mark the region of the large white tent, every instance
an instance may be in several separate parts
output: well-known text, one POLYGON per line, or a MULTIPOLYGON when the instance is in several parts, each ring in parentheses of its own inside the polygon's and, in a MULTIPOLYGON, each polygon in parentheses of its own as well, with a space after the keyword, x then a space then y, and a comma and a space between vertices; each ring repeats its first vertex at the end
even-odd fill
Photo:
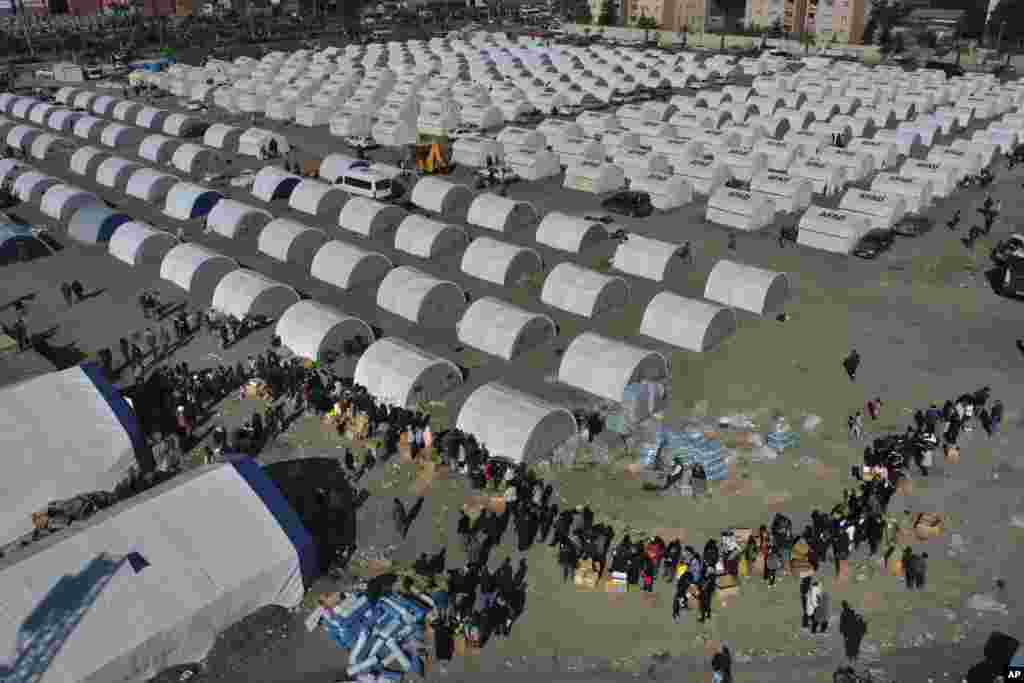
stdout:
POLYGON ((223 197, 220 193, 201 186, 185 182, 179 182, 168 190, 165 203, 164 213, 174 219, 185 221, 206 216, 223 197))
POLYGON ((473 192, 469 187, 434 177, 424 177, 419 180, 413 188, 410 199, 413 204, 423 209, 452 220, 465 220, 474 197, 473 192))
POLYGON ((461 270, 468 275, 502 286, 516 286, 527 278, 542 271, 543 265, 540 255, 535 251, 519 245, 510 244, 487 237, 478 237, 466 248, 461 261, 461 270))
POLYGON ((138 155, 141 158, 158 164, 165 165, 169 163, 173 157, 174 153, 183 142, 167 136, 158 134, 152 134, 143 139, 139 144, 138 155))
POLYGON ((857 212, 868 216, 873 228, 885 229, 891 227, 902 218, 906 211, 906 203, 902 195, 890 195, 874 191, 867 191, 851 189, 844 194, 839 203, 839 208, 844 210, 857 212))
POLYGON ((348 197, 344 192, 332 185, 308 178, 301 181, 295 188, 289 198, 288 203, 289 207, 297 211, 311 215, 329 219, 338 216, 348 197))
POLYGON ((361 286, 368 286, 380 283, 393 266, 392 262, 384 255, 363 249, 357 246, 337 241, 328 241, 315 253, 310 266, 310 275, 316 279, 342 289, 351 289, 361 286))
POLYGON ((93 194, 71 185, 57 184, 46 190, 40 201, 40 209, 41 213, 62 223, 67 222, 76 211, 87 206, 102 205, 101 200, 93 194))
POLYGON ((374 334, 370 325, 358 318, 347 315, 330 306, 311 300, 303 300, 293 304, 280 316, 275 328, 275 333, 281 340, 283 346, 289 349, 298 357, 323 362, 332 354, 339 354, 343 349, 344 342, 360 337, 368 343, 374 341, 374 334))
POLYGON ((215 289, 223 277, 240 267, 236 261, 224 255, 190 242, 176 245, 166 255, 160 265, 160 275, 161 279, 171 282, 187 292, 196 300, 206 304, 211 301, 215 289))
POLYGON ((242 132, 239 138, 237 151, 239 155, 255 157, 259 159, 266 159, 278 157, 288 152, 291 148, 286 137, 270 130, 253 127, 242 132))
POLYGON ((467 216, 467 223, 502 233, 517 231, 522 229, 535 227, 538 222, 538 214, 533 205, 527 202, 513 200, 490 193, 483 193, 475 197, 469 208, 467 216))
MULTIPOLYGON (((206 466, 185 474, 97 514, 89 520, 6 559, 0 574, 0 644, 16 663, 12 679, 52 683, 75 681, 143 681, 167 668, 204 659, 221 631, 262 607, 273 604, 290 610, 300 605, 305 587, 313 581, 318 564, 314 541, 280 491, 255 462, 206 466)), ((64 450, 81 458, 81 433, 77 430, 50 430, 76 440, 64 450)), ((106 487, 91 486, 83 484, 64 496, 106 487)))
POLYGON ((829 195, 836 193, 842 188, 846 181, 845 171, 840 167, 814 157, 795 160, 788 169, 789 175, 808 180, 812 183, 815 193, 829 195))
POLYGON ((868 216, 854 212, 815 206, 811 206, 802 216, 798 225, 797 244, 817 249, 842 254, 850 254, 861 237, 872 228, 868 216))
POLYGON ((751 191, 766 197, 772 202, 776 212, 795 213, 808 207, 812 201, 813 187, 810 181, 778 171, 769 170, 759 174, 752 179, 750 186, 751 191))
POLYGON ((209 147, 233 153, 237 151, 239 146, 239 141, 243 132, 240 128, 221 123, 213 123, 205 132, 203 136, 203 144, 209 147))
POLYGON ((257 240, 257 248, 262 253, 284 263, 293 263, 304 268, 310 267, 316 253, 326 241, 326 235, 323 230, 307 226, 289 219, 277 218, 271 220, 260 230, 257 240))
POLYGON ((541 301, 550 306, 584 317, 594 317, 625 306, 629 299, 629 287, 624 279, 590 270, 569 262, 562 262, 554 267, 545 280, 541 293, 541 301))
POLYGON ((167 254, 177 243, 177 239, 169 233, 157 229, 147 224, 140 222, 131 221, 120 225, 110 238, 107 251, 115 258, 131 266, 146 265, 159 265, 167 254))
POLYGON ((692 203, 694 191, 692 186, 681 176, 659 173, 652 173, 631 177, 630 190, 648 192, 652 206, 657 209, 667 211, 692 203))
POLYGON ((100 134, 100 140, 101 144, 114 149, 131 147, 136 149, 145 136, 145 132, 133 126, 129 126, 117 123, 111 123, 103 128, 100 134))
POLYGON ((774 203, 767 197, 758 193, 722 187, 709 197, 706 213, 707 221, 745 231, 756 231, 768 225, 774 219, 775 209, 774 203))
POLYGON ((931 182, 927 180, 912 179, 893 173, 883 173, 875 176, 871 186, 872 191, 884 194, 901 196, 905 200, 907 213, 921 213, 931 204, 932 198, 931 182))
POLYGON ((759 315, 768 315, 780 312, 791 294, 787 276, 783 273, 768 270, 728 260, 722 259, 717 262, 709 275, 705 285, 704 298, 724 305, 743 310, 759 315))
POLYGON ((453 362, 425 351, 401 339, 393 337, 386 337, 376 341, 362 354, 355 368, 354 381, 367 389, 368 393, 381 401, 406 407, 414 407, 420 402, 438 399, 463 382, 462 373, 453 362))
POLYGON ((464 312, 467 303, 462 289, 454 282, 441 280, 415 268, 407 266, 402 266, 393 269, 385 276, 378 290, 376 300, 378 307, 407 320, 430 328, 441 329, 453 328, 464 312))
POLYGON ((704 157, 691 159, 682 166, 674 169, 675 174, 687 181, 696 193, 711 196, 727 183, 732 177, 730 167, 715 158, 704 157))
POLYGON ((696 352, 703 352, 713 349, 735 333, 737 328, 736 318, 732 309, 704 301, 683 297, 673 293, 663 291, 654 296, 645 310, 641 324, 640 333, 672 346, 696 352))
POLYGON ((171 165, 183 173, 200 176, 219 173, 223 166, 223 160, 215 149, 192 143, 185 143, 176 148, 171 157, 171 165))
POLYGON ((425 259, 431 259, 441 254, 456 250, 466 246, 469 240, 465 231, 457 226, 429 219, 416 214, 410 214, 404 218, 396 231, 394 243, 395 249, 425 259))
POLYGON ((259 171, 254 178, 251 190, 253 196, 265 202, 270 202, 276 199, 289 198, 296 187, 303 180, 300 176, 287 172, 283 168, 275 166, 266 166, 259 171))
POLYGON ((97 183, 106 187, 122 190, 126 188, 130 178, 136 171, 142 168, 141 164, 119 157, 108 157, 97 167, 96 178, 97 183))
POLYGON ((502 145, 492 138, 480 136, 460 136, 452 146, 452 163, 461 166, 481 168, 500 163, 503 159, 504 153, 502 145))
POLYGON ((678 282, 686 277, 687 264, 680 256, 682 246, 631 233, 626 241, 619 244, 612 259, 612 266, 621 272, 658 282, 678 282))
MULTIPOLYGON (((0 489, 0 546, 33 531, 32 514, 44 510, 49 503, 90 491, 112 490, 133 466, 152 467, 144 438, 129 406, 95 365, 87 364, 58 372, 49 373, 0 389, 0 424, 5 453, 31 453, 31 457, 8 458, 0 489), (52 417, 60 415, 62 429, 55 429, 52 417)), ((13 599, 15 595, 0 594, 0 605, 8 598, 13 599)))
POLYGON ((558 372, 558 381, 610 401, 618 403, 624 400, 628 385, 641 382, 665 382, 669 376, 667 359, 661 354, 591 332, 585 332, 576 337, 564 352, 558 372))
POLYGON ((292 287, 268 278, 257 272, 245 269, 238 269, 226 274, 218 283, 213 294, 212 307, 218 311, 241 319, 248 315, 263 316, 273 319, 279 318, 287 308, 301 299, 292 287))
POLYGON ((92 146, 84 146, 77 149, 70 157, 69 166, 70 171, 76 174, 89 177, 94 177, 96 169, 103 160, 109 158, 109 153, 92 146))
POLYGON ((342 229, 355 233, 367 238, 378 238, 384 234, 394 231, 406 216, 406 212, 396 205, 383 203, 362 197, 352 197, 341 210, 338 223, 342 229))
POLYGON ((178 177, 149 168, 143 167, 135 170, 128 179, 124 192, 128 195, 147 202, 156 203, 164 200, 172 188, 182 181, 178 177))
POLYGON ((535 238, 536 242, 558 250, 573 253, 580 253, 600 243, 608 238, 608 232, 602 224, 579 217, 557 212, 548 212, 541 221, 538 227, 535 238))
POLYGON ((273 220, 273 216, 268 212, 232 199, 223 199, 215 205, 209 213, 206 220, 206 230, 228 238, 246 238, 258 234, 267 224, 273 220))
POLYGON ((921 161, 909 159, 902 164, 898 172, 900 176, 920 181, 927 181, 931 183, 934 197, 944 198, 956 190, 958 172, 956 167, 941 162, 921 161))
POLYGON ((570 189, 596 194, 601 194, 617 190, 625 186, 625 174, 622 168, 613 164, 607 163, 583 160, 568 166, 563 183, 563 187, 570 189))
POLYGON ((473 435, 486 446, 492 457, 502 458, 515 463, 535 463, 550 455, 557 447, 574 436, 577 430, 575 418, 567 409, 553 405, 499 383, 492 382, 479 387, 467 398, 460 411, 456 428, 473 435))
POLYGON ((482 297, 471 304, 457 325, 458 338, 464 344, 507 360, 511 360, 528 350, 545 343, 556 336, 556 324, 548 316, 531 312, 514 305, 492 297, 482 297))
POLYGON ((13 194, 23 202, 30 203, 36 203, 40 201, 46 191, 56 185, 60 184, 60 180, 51 176, 47 176, 39 172, 30 170, 20 174, 15 178, 13 186, 13 194))

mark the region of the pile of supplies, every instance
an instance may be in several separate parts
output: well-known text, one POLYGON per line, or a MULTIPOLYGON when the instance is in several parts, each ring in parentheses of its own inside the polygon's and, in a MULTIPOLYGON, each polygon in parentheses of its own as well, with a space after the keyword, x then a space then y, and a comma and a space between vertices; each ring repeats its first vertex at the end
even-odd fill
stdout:
POLYGON ((678 431, 663 429, 658 432, 663 459, 691 467, 696 464, 701 464, 709 481, 723 481, 728 479, 728 467, 721 443, 717 440, 707 438, 703 431, 691 430, 678 431))
POLYGON ((792 430, 784 420, 781 419, 775 422, 774 429, 767 434, 765 440, 768 447, 780 453, 786 450, 798 447, 800 442, 799 435, 796 431, 792 430))

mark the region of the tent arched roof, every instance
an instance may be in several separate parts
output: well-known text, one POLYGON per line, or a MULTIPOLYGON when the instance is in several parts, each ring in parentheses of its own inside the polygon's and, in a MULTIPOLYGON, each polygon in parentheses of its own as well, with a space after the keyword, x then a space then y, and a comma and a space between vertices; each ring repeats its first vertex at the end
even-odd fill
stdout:
POLYGON ((277 319, 292 305, 299 301, 300 297, 292 287, 268 278, 257 272, 245 269, 237 269, 225 275, 216 286, 213 296, 212 308, 240 319, 247 315, 262 316, 277 319))
POLYGON ((403 340, 393 337, 385 337, 372 344, 359 359, 354 374, 354 382, 365 387, 371 395, 392 405, 411 407, 421 401, 435 400, 463 382, 462 374, 459 368, 451 361, 429 353, 403 340))
POLYGON ((239 128, 221 123, 213 123, 205 132, 203 136, 203 144, 210 147, 224 151, 235 152, 238 148, 239 140, 243 131, 239 128))
POLYGON ((176 176, 159 172, 155 169, 143 167, 134 171, 128 179, 125 191, 127 195, 149 202, 158 202, 164 200, 172 187, 181 182, 176 176))
POLYGON ((62 151, 67 151, 72 147, 67 139, 57 136, 53 134, 44 132, 36 137, 32 142, 29 152, 32 157, 36 159, 43 160, 57 156, 62 151))
POLYGON ((190 242, 176 245, 167 254, 160 265, 160 278, 176 285, 201 302, 208 303, 212 298, 216 286, 226 274, 239 268, 238 264, 234 259, 190 242))
POLYGON ((463 291, 456 283, 439 279, 412 267, 402 266, 390 271, 382 281, 377 293, 377 306, 409 321, 433 328, 452 328, 461 317, 467 305, 463 291))
POLYGON ((541 294, 541 301, 548 305, 584 317, 591 317, 625 306, 629 299, 629 288, 624 278, 607 275, 564 261, 554 267, 545 280, 541 294))
POLYGON ((115 104, 110 117, 116 120, 129 123, 135 123, 137 116, 143 105, 137 102, 126 100, 122 100, 115 104))
POLYGON ((96 182, 101 185, 116 189, 125 189, 132 173, 142 168, 141 164, 119 157, 109 157, 101 162, 96 171, 96 182))
POLYGON ((547 457, 560 445, 574 436, 577 430, 574 415, 565 408, 553 405, 499 383, 492 382, 479 387, 467 398, 460 411, 456 427, 463 432, 473 434, 481 444, 486 445, 491 456, 502 458, 516 462, 535 463, 547 457))
POLYGON ((171 159, 171 165, 183 173, 198 175, 219 170, 221 161, 215 149, 192 143, 183 143, 174 150, 171 159))
POLYGON ((99 95, 92 103, 91 109, 97 116, 104 117, 109 117, 111 111, 116 104, 118 99, 110 95, 99 95))
POLYGON ((227 238, 246 237, 258 232, 273 220, 273 216, 267 211, 230 199, 222 199, 213 206, 208 215, 206 221, 207 229, 227 238))
POLYGON ((165 204, 164 213, 169 216, 178 220, 185 221, 207 215, 223 197, 220 193, 201 186, 185 182, 179 182, 168 191, 165 204))
POLYGON ((467 220, 469 224, 500 232, 511 232, 536 226, 538 222, 538 214, 536 209, 528 202, 513 200, 490 193, 483 193, 474 198, 468 210, 467 220))
POLYGON ((14 159, 4 158, 0 160, 0 183, 8 181, 13 181, 21 174, 33 170, 30 166, 24 164, 14 159))
POLYGON ((413 188, 410 199, 415 205, 423 209, 443 216, 447 218, 464 219, 473 200, 473 192, 469 187, 433 177, 428 176, 420 179, 413 188))
POLYGON ((177 244, 177 239, 169 233, 156 229, 149 225, 141 222, 129 221, 119 226, 109 240, 108 253, 115 258, 131 266, 160 264, 169 251, 177 244))
POLYGON ((737 323, 734 312, 729 308, 663 291, 659 293, 649 302, 642 319, 640 333, 657 340, 676 347, 696 352, 710 351, 736 332, 737 323))
POLYGON ((303 180, 300 176, 287 172, 283 168, 275 166, 266 166, 257 173, 254 179, 251 192, 253 196, 265 202, 270 202, 276 199, 289 198, 296 187, 303 180))
POLYGON ((46 175, 34 170, 29 170, 18 175, 14 182, 13 189, 14 195, 23 202, 34 203, 38 202, 43 196, 48 189, 61 183, 59 179, 46 175))
POLYGON ((564 352, 558 372, 558 381, 610 401, 618 403, 623 400, 627 384, 644 381, 665 380, 668 376, 668 362, 662 354, 635 346, 590 332, 585 332, 576 337, 564 352))
POLYGON ((59 132, 70 133, 74 130, 74 127, 78 120, 85 115, 68 109, 56 109, 50 113, 46 120, 46 126, 52 130, 59 132))
MULTIPOLYGON (((16 632, 35 641, 53 637, 52 629, 67 630, 43 680, 144 680, 171 666, 205 658, 220 633, 265 604, 295 609, 303 597, 305 579, 314 579, 317 561, 314 541, 271 480, 255 462, 204 466, 101 512, 68 533, 69 539, 33 544, 23 559, 9 564, 0 574, 0 589, 5 597, 2 632, 10 635, 1 643, 7 652, 17 650, 16 632), (39 619, 41 606, 51 603, 60 594, 60 607, 68 612, 39 619), (144 568, 134 566, 135 558, 145 558, 144 568)), ((83 479, 78 488, 50 496, 23 516, 52 500, 106 488, 83 479)), ((77 442, 66 452, 79 456, 77 442)), ((24 477, 31 480, 34 467, 24 477)))
POLYGON ((558 250, 573 253, 578 253, 598 244, 608 238, 607 230, 599 223, 558 212, 549 212, 541 221, 536 234, 536 241, 540 243, 558 250))
POLYGON ((73 213, 86 206, 95 205, 102 206, 102 202, 93 194, 71 185, 57 184, 46 190, 40 202, 40 211, 45 215, 62 223, 68 221, 73 213))
POLYGON ((512 360, 523 352, 547 342, 556 336, 556 325, 550 317, 531 312, 514 305, 492 297, 482 297, 471 304, 457 325, 458 337, 462 343, 507 360, 512 360))
POLYGON ((201 130, 204 124, 200 119, 181 113, 172 113, 163 121, 162 130, 169 135, 180 137, 191 137, 198 134, 201 130))
POLYGON ((19 124, 10 129, 7 133, 6 140, 7 145, 27 153, 31 148, 33 141, 44 131, 33 126, 23 124, 19 124))
POLYGON ((75 121, 73 129, 74 136, 88 140, 98 140, 102 129, 106 127, 107 122, 102 119, 88 115, 83 115, 75 121))
POLYGON ((141 128, 146 128, 157 132, 162 131, 164 122, 170 113, 166 110, 145 106, 138 112, 134 124, 141 128))
POLYGON ((169 163, 173 157, 175 152, 182 142, 161 134, 151 134, 146 137, 140 142, 138 150, 138 156, 143 159, 159 164, 164 165, 169 163))
POLYGON ((682 246, 634 234, 630 234, 627 240, 618 246, 613 258, 613 266, 619 271, 639 277, 660 282, 674 281, 685 276, 685 263, 679 256, 682 246))
POLYGON ((310 268, 310 275, 314 278, 342 289, 351 289, 358 286, 379 283, 393 266, 392 262, 384 255, 363 249, 357 246, 338 241, 328 241, 314 255, 310 268))
POLYGON ((371 239, 395 230, 407 214, 404 210, 395 205, 380 202, 363 197, 354 196, 350 198, 340 212, 338 222, 342 229, 358 234, 371 239))
POLYGON ((463 254, 460 270, 469 275, 502 286, 513 286, 524 278, 539 272, 544 268, 540 255, 535 251, 522 246, 505 243, 488 237, 479 237, 472 242, 463 254))
POLYGON ((396 230, 394 245, 395 249, 421 258, 430 259, 440 254, 455 250, 467 244, 468 238, 464 230, 456 226, 429 219, 416 214, 410 214, 404 218, 396 230))
POLYGON ((781 311, 790 294, 788 279, 785 274, 723 259, 718 261, 709 275, 705 286, 704 297, 709 300, 760 315, 774 314, 781 311))
POLYGON ((260 232, 257 242, 258 251, 281 262, 298 264, 305 269, 313 262, 314 256, 325 242, 327 237, 324 231, 287 219, 278 218, 268 221, 260 232))
POLYGON ((341 350, 344 342, 361 336, 369 343, 375 338, 371 327, 365 322, 355 317, 349 316, 332 307, 310 300, 303 300, 292 305, 282 314, 276 325, 275 334, 281 338, 282 344, 299 357, 318 361, 322 361, 328 352, 341 350))
POLYGON ((94 244, 108 242, 120 227, 131 220, 128 215, 116 212, 103 205, 87 205, 71 213, 68 222, 68 236, 81 243, 94 244))
POLYGON ((289 208, 311 215, 328 218, 338 216, 348 197, 345 193, 336 187, 326 183, 306 178, 297 185, 289 198, 289 208))
POLYGON ((137 147, 141 142, 145 134, 136 127, 124 125, 119 123, 111 123, 103 128, 100 134, 100 142, 104 145, 111 148, 124 147, 137 147))
POLYGON ((71 155, 69 163, 70 170, 74 173, 89 177, 94 177, 95 171, 102 162, 111 156, 109 153, 99 148, 91 146, 84 146, 79 148, 71 155))

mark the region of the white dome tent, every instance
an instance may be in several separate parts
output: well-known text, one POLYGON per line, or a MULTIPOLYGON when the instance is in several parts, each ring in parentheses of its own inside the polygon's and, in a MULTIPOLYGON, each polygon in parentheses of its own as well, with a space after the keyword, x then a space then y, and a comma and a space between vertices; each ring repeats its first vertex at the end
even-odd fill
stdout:
POLYGON ((108 253, 115 258, 131 266, 155 266, 160 264, 171 249, 178 243, 175 237, 168 233, 154 228, 146 223, 132 221, 120 225, 110 238, 108 245, 108 253))
POLYGON ((819 153, 817 158, 825 163, 842 168, 846 179, 854 183, 859 182, 875 170, 873 156, 869 154, 856 152, 848 149, 832 148, 824 148, 819 153))
POLYGON ((102 205, 101 200, 93 194, 73 186, 61 184, 56 184, 45 191, 40 202, 40 210, 42 214, 62 223, 66 223, 76 211, 88 206, 102 205))
POLYGON ((68 140, 50 133, 42 133, 33 140, 29 151, 29 155, 34 158, 40 160, 49 160, 54 161, 59 159, 62 155, 66 155, 73 147, 68 140))
POLYGON ((214 149, 191 143, 184 143, 173 152, 171 160, 171 165, 183 173, 195 176, 201 176, 219 173, 224 165, 223 159, 214 149))
POLYGON ((142 108, 142 104, 127 100, 123 100, 116 103, 111 114, 111 118, 118 121, 129 123, 134 123, 137 119, 138 113, 142 108))
POLYGON ((291 209, 314 216, 325 218, 332 218, 339 215, 341 210, 348 198, 344 192, 329 184, 308 178, 301 181, 296 187, 289 198, 288 205, 291 209))
POLYGON ((166 165, 170 163, 174 153, 181 144, 181 141, 159 134, 152 134, 143 139, 139 145, 138 152, 139 157, 157 164, 166 165))
POLYGON ((230 152, 237 152, 243 131, 239 128, 220 123, 213 123, 205 132, 203 136, 203 144, 209 147, 223 151, 230 152))
POLYGON ((506 156, 512 152, 525 150, 532 151, 542 151, 546 146, 546 138, 544 134, 535 130, 513 126, 508 126, 501 131, 497 137, 497 141, 502 144, 506 156))
POLYGON ((185 221, 206 216, 223 197, 220 193, 192 183, 179 182, 168 191, 165 202, 164 214, 181 221, 185 221))
POLYGON ((458 366, 448 360, 429 353, 401 339, 393 337, 385 337, 374 342, 360 357, 354 373, 354 382, 366 388, 368 393, 380 401, 395 405, 411 408, 424 401, 437 400, 462 383, 462 374, 458 366))
POLYGON ((853 152, 870 155, 874 161, 874 168, 880 170, 894 167, 899 161, 899 153, 894 145, 878 140, 872 140, 861 138, 856 138, 849 143, 847 149, 853 152))
POLYGON ((632 233, 627 240, 619 244, 612 259, 612 266, 618 271, 638 277, 659 282, 678 282, 684 280, 689 269, 680 255, 682 246, 632 233))
POLYGON ((762 316, 780 313, 791 295, 788 280, 785 274, 723 259, 718 261, 710 273, 705 285, 704 298, 721 304, 762 316))
POLYGON ((0 185, 7 182, 14 182, 20 174, 33 170, 30 166, 21 163, 17 160, 3 157, 0 161, 0 185))
POLYGON ((77 149, 72 155, 70 159, 69 166, 72 173, 88 177, 94 177, 96 170, 102 161, 110 157, 109 153, 95 147, 89 146, 85 146, 77 149))
POLYGON ((485 131, 492 130, 499 128, 503 125, 505 121, 502 109, 497 106, 486 104, 478 104, 472 105, 464 106, 460 112, 460 116, 461 122, 465 125, 472 126, 479 130, 485 131))
POLYGON ((625 174, 621 168, 613 164, 587 161, 582 161, 570 166, 566 169, 563 187, 567 189, 571 189, 594 194, 602 194, 620 189, 625 186, 625 174))
POLYGON ((506 165, 520 178, 527 181, 537 181, 558 175, 562 171, 559 157, 553 153, 545 150, 536 151, 524 149, 518 149, 506 153, 504 160, 506 165))
POLYGON ((675 347, 695 352, 710 351, 735 334, 737 327, 736 315, 731 309, 704 301, 683 297, 673 293, 663 291, 654 296, 645 310, 640 327, 640 334, 675 347))
POLYGON ((774 220, 775 210, 774 203, 768 198, 757 193, 722 187, 709 197, 706 214, 707 221, 745 231, 754 231, 762 229, 774 220))
POLYGON ((908 159, 902 165, 898 171, 899 175, 916 180, 931 182, 933 197, 945 198, 956 190, 958 172, 957 168, 945 163, 912 160, 908 159))
POLYGON ((352 197, 345 205, 340 212, 338 224, 344 230, 361 235, 366 238, 375 239, 387 233, 394 231, 407 215, 405 211, 396 205, 379 202, 362 197, 352 197))
POLYGON ((579 217, 573 216, 558 212, 550 212, 543 218, 538 227, 535 238, 536 242, 564 252, 579 253, 599 244, 608 238, 608 232, 602 224, 579 217))
POLYGON ((281 340, 283 346, 289 349, 298 357, 321 362, 327 362, 331 355, 342 350, 345 342, 361 338, 372 344, 374 338, 372 328, 365 322, 358 318, 347 315, 334 308, 312 300, 303 300, 291 305, 280 317, 275 328, 275 333, 281 340))
POLYGON ((902 197, 906 203, 906 209, 908 213, 921 213, 930 206, 932 199, 931 181, 925 180, 917 180, 891 173, 884 173, 876 176, 872 183, 871 190, 875 192, 902 197))
POLYGON ((170 113, 168 111, 151 107, 143 107, 137 114, 134 124, 139 127, 148 129, 158 132, 162 132, 164 122, 170 113))
POLYGON ((96 170, 96 181, 99 185, 123 191, 127 186, 130 178, 136 171, 142 169, 142 165, 120 157, 111 157, 104 160, 96 170))
POLYGON ((441 254, 457 250, 467 245, 468 237, 464 230, 456 226, 433 220, 411 213, 401 223, 396 230, 394 245, 394 249, 425 259, 432 259, 441 254))
POLYGON ((281 262, 297 264, 304 269, 309 268, 316 254, 326 242, 326 234, 322 230, 310 227, 288 219, 278 218, 271 220, 260 230, 256 245, 260 252, 281 262))
POLYGON ((347 290, 362 286, 373 286, 380 283, 393 266, 392 262, 384 255, 363 249, 359 247, 338 241, 328 241, 320 247, 314 256, 310 268, 310 275, 314 278, 343 290, 347 290))
POLYGON ((68 133, 72 133, 76 124, 84 115, 80 113, 65 109, 57 109, 50 114, 46 121, 47 127, 57 132, 68 133))
POLYGON ((558 137, 551 140, 552 151, 558 156, 560 164, 566 167, 584 161, 600 163, 606 159, 607 153, 604 147, 601 143, 589 138, 579 137, 558 137))
POLYGON ((525 279, 543 270, 543 263, 536 251, 517 245, 508 244, 488 237, 478 237, 466 248, 461 261, 461 271, 469 275, 501 286, 516 286, 525 279))
POLYGON ((418 139, 417 129, 405 121, 399 120, 389 120, 385 121, 379 121, 371 128, 371 137, 380 145, 386 147, 403 147, 414 145, 418 139))
POLYGON ((125 194, 147 202, 157 203, 164 200, 171 189, 181 181, 173 175, 162 173, 153 169, 142 167, 133 172, 126 183, 125 194))
POLYGON ((751 191, 768 198, 773 204, 775 212, 794 213, 804 210, 811 204, 813 192, 813 186, 810 181, 782 172, 768 170, 759 174, 752 179, 750 186, 751 191))
POLYGON ((868 216, 849 211, 829 209, 812 205, 802 216, 798 225, 797 244, 817 249, 847 255, 851 253, 860 239, 872 228, 868 216))
POLYGON ((514 200, 489 193, 483 193, 475 197, 468 210, 467 217, 467 223, 501 233, 508 233, 535 227, 538 222, 538 215, 536 209, 528 202, 514 200))
POLYGON ((205 125, 201 120, 183 113, 172 113, 164 120, 162 128, 163 132, 169 135, 180 137, 196 137, 204 131, 205 125))
POLYGON ((41 129, 26 125, 17 125, 9 130, 6 137, 6 141, 7 145, 23 152, 27 154, 30 150, 34 140, 44 132, 41 129))
POLYGON ((632 177, 630 185, 631 190, 648 192, 653 207, 663 211, 667 211, 687 205, 693 201, 693 188, 683 177, 659 173, 650 173, 650 174, 632 177))
POLYGON ((287 199, 302 180, 300 176, 287 172, 283 168, 275 166, 266 166, 257 173, 252 184, 251 192, 254 197, 268 203, 276 199, 287 199))
POLYGON ((466 301, 463 291, 456 283, 438 279, 415 268, 404 266, 400 266, 390 271, 382 281, 377 293, 377 306, 411 322, 435 329, 446 329, 453 328, 462 315, 466 307, 466 301))
POLYGON ((902 219, 906 211, 906 203, 901 195, 890 195, 872 191, 849 189, 839 201, 839 208, 867 215, 873 228, 885 229, 889 228, 902 219))
POLYGON ((368 136, 372 133, 373 117, 369 114, 343 111, 338 113, 331 118, 329 124, 330 133, 334 136, 342 137, 351 136, 368 136))
POLYGON ((567 262, 563 262, 556 265, 546 277, 541 293, 541 301, 550 306, 582 317, 591 318, 627 306, 629 299, 629 286, 623 278, 604 274, 567 262))
POLYGON ((13 192, 16 197, 23 202, 37 204, 42 198, 45 192, 53 186, 60 184, 60 180, 33 170, 19 174, 14 181, 13 192))
POLYGON ((100 134, 100 143, 111 148, 128 147, 137 148, 144 137, 144 133, 140 129, 117 123, 111 123, 103 128, 100 134))
POLYGON ((258 233, 269 223, 273 220, 272 214, 261 209, 230 199, 222 199, 212 209, 206 217, 206 231, 213 232, 228 239, 241 238, 246 239, 258 233))
POLYGON ((837 193, 846 183, 845 171, 840 167, 829 164, 817 158, 796 159, 789 169, 789 175, 811 181, 815 194, 831 195, 837 193))
POLYGON ((509 361, 513 360, 524 352, 546 343, 556 337, 556 326, 553 320, 547 316, 531 312, 493 297, 482 297, 471 304, 457 325, 458 339, 463 344, 509 361))
POLYGON ((318 172, 319 179, 331 184, 336 184, 351 170, 355 168, 368 168, 370 164, 366 161, 347 155, 335 153, 328 155, 321 161, 318 172))
POLYGON ((621 148, 613 155, 613 163, 621 169, 626 177, 631 179, 638 176, 644 176, 652 173, 671 174, 672 169, 665 155, 653 152, 644 147, 621 148))
POLYGON ((712 195, 725 185, 732 178, 730 168, 723 163, 713 158, 704 157, 692 159, 680 168, 675 168, 675 173, 686 181, 696 193, 703 195, 712 195))
POLYGON ((725 165, 729 169, 731 177, 747 183, 767 167, 767 156, 750 148, 732 147, 719 154, 715 154, 715 160, 725 165))
POLYGON ((410 199, 413 204, 423 209, 450 219, 465 220, 474 197, 473 192, 469 187, 432 177, 424 177, 417 182, 413 188, 410 199))
POLYGON ((452 161, 455 165, 476 168, 484 168, 490 165, 500 164, 504 157, 504 151, 501 144, 490 138, 479 136, 462 136, 457 139, 452 148, 452 161))
POLYGON ((486 445, 491 456, 517 463, 537 463, 550 456, 556 448, 573 437, 577 431, 576 419, 567 409, 554 405, 496 382, 491 382, 476 389, 466 400, 459 413, 456 427, 465 433, 473 434, 480 442, 486 445))
POLYGON ((215 310, 241 319, 248 315, 278 319, 291 306, 301 299, 294 289, 289 286, 266 277, 254 271, 243 269, 238 269, 230 272, 223 277, 215 288, 211 305, 215 310))
POLYGON ((576 337, 564 352, 558 371, 558 381, 604 399, 617 403, 624 401, 628 385, 641 382, 664 382, 670 377, 667 359, 660 353, 648 350, 590 332, 585 332, 576 337))
POLYGON ((193 243, 183 243, 175 246, 166 255, 160 265, 160 278, 172 283, 189 293, 191 297, 201 305, 206 305, 211 301, 216 287, 224 276, 240 267, 235 260, 217 252, 193 243))

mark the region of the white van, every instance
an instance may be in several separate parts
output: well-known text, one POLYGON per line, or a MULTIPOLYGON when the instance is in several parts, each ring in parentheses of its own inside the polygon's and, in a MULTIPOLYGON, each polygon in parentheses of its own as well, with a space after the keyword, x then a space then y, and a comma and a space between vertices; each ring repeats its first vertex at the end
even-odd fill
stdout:
POLYGON ((347 193, 366 197, 376 200, 382 200, 390 198, 393 192, 391 179, 384 174, 361 167, 352 167, 335 183, 347 193))

